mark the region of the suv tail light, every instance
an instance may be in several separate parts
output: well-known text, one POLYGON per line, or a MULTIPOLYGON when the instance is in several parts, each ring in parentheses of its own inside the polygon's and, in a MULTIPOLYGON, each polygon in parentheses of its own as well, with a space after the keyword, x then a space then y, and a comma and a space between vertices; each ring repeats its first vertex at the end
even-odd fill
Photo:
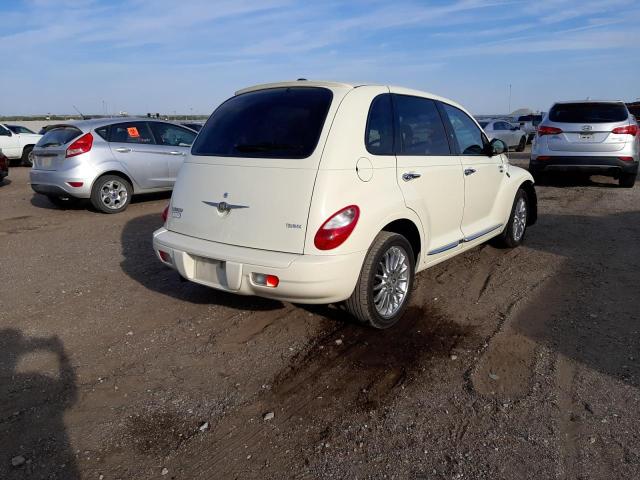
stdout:
POLYGON ((167 223, 166 222, 168 218, 169 210, 169 205, 170 207, 169 203, 164 209, 162 212, 162 217, 163 223, 167 223))
POLYGON ((93 141, 93 137, 91 133, 87 133, 79 138, 75 141, 67 148, 65 157, 67 158, 79 155, 90 151, 92 147, 93 141))
POLYGON ((355 205, 351 205, 344 208, 334 214, 325 221, 319 229, 314 238, 314 245, 320 250, 330 250, 337 247, 346 241, 354 229, 358 221, 360 212, 359 207, 355 205))
POLYGON ((638 135, 640 129, 639 129, 638 125, 629 125, 627 126, 614 128, 611 133, 618 134, 628 134, 633 136, 638 135))
POLYGON ((539 136, 550 135, 554 135, 562 133, 562 129, 556 127, 544 126, 539 126, 537 130, 537 132, 539 136))

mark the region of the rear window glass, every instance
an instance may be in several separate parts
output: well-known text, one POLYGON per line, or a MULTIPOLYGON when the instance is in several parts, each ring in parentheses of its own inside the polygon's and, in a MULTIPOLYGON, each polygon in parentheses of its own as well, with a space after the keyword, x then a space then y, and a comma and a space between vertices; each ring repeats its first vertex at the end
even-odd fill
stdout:
POLYGON ((606 103, 571 103, 567 104, 557 104, 552 107, 549 113, 549 118, 552 122, 569 123, 608 123, 624 121, 628 118, 628 112, 626 108, 623 104, 606 103))
POLYGON ((48 130, 38 142, 36 146, 39 147, 51 147, 64 145, 71 141, 82 133, 78 128, 70 126, 68 127, 56 127, 48 130))
POLYGON ((429 99, 402 95, 395 96, 398 121, 399 155, 450 155, 450 150, 443 124, 435 102, 429 99))
POLYGON ((393 155, 393 136, 394 132, 393 125, 393 112, 391 94, 383 94, 374 98, 370 110, 368 118, 365 140, 367 151, 375 155, 393 155))
POLYGON ((316 148, 333 96, 330 90, 317 87, 284 87, 250 92, 233 97, 225 102, 216 109, 198 135, 192 149, 192 155, 258 158, 272 158, 299 159, 309 157, 316 148))

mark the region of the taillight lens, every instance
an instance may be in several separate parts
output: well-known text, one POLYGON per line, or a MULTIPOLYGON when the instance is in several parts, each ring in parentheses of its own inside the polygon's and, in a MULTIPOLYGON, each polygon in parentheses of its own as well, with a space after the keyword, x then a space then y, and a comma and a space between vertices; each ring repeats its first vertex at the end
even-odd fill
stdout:
POLYGON ((634 160, 634 158, 630 156, 620 156, 622 157, 617 157, 621 160, 627 162, 633 162, 634 160))
POLYGON ((162 213, 162 219, 165 224, 168 218, 169 210, 169 205, 167 205, 164 209, 162 213))
POLYGON ((627 126, 614 128, 611 133, 618 134, 626 134, 634 136, 639 134, 639 127, 636 125, 629 125, 627 126))
POLYGON ((539 136, 550 135, 554 135, 562 133, 562 129, 556 127, 544 126, 539 126, 537 132, 539 136))
POLYGON ((360 213, 359 206, 352 205, 344 208, 334 214, 325 221, 316 234, 314 240, 314 245, 320 250, 330 250, 337 247, 346 241, 356 226, 360 213))
POLYGON ((91 133, 87 133, 79 138, 75 141, 67 148, 66 153, 66 158, 73 157, 90 151, 92 147, 93 141, 93 137, 91 133))

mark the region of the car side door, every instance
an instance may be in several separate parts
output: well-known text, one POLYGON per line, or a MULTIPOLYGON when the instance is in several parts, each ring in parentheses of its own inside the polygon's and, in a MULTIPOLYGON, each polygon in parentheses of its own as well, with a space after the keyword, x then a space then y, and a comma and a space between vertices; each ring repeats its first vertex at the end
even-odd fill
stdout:
POLYGON ((426 98, 399 94, 393 94, 395 145, 397 163, 397 181, 404 196, 405 204, 419 216, 424 228, 427 244, 423 258, 425 264, 434 263, 458 249, 462 235, 460 227, 464 206, 464 182, 460 158, 452 152, 441 115, 434 100, 426 98))
POLYGON ((149 122, 151 128, 155 138, 158 150, 162 152, 167 156, 168 168, 168 179, 171 186, 175 183, 180 168, 184 162, 186 156, 189 152, 192 144, 196 137, 196 133, 189 129, 176 125, 165 122, 149 122))
POLYGON ((148 122, 142 121, 133 122, 126 122, 110 125, 108 134, 109 146, 113 155, 124 167, 134 180, 141 188, 146 190, 167 188, 173 185, 169 180, 168 155, 160 149, 156 142, 148 122))
POLYGON ((505 179, 505 157, 501 155, 489 156, 489 143, 483 132, 467 113, 456 107, 443 102, 440 106, 448 121, 448 132, 451 138, 455 143, 456 149, 463 167, 464 179, 464 211, 460 228, 464 236, 464 241, 471 241, 499 228, 503 219, 498 218, 495 206, 497 196, 505 179))

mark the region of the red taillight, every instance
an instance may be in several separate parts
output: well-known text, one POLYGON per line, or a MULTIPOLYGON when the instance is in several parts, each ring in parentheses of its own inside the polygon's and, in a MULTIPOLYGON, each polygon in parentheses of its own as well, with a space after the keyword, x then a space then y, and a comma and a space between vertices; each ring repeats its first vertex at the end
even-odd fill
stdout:
POLYGON ((83 186, 83 182, 66 182, 72 187, 78 188, 83 186))
POLYGON ((168 218, 169 210, 169 205, 167 205, 164 209, 162 213, 162 219, 165 224, 168 218))
POLYGON ((354 229, 358 221, 360 212, 358 206, 352 205, 342 209, 334 214, 325 221, 316 234, 314 240, 315 247, 321 250, 329 250, 337 247, 347 240, 354 229))
POLYGON ((549 156, 538 156, 536 159, 536 160, 541 161, 546 161, 550 160, 551 157, 549 156))
POLYGON ((92 147, 93 141, 93 137, 91 133, 87 133, 79 138, 75 141, 67 148, 66 153, 66 158, 76 156, 90 151, 92 147))
POLYGON ((626 134, 634 136, 639 134, 639 129, 638 125, 629 125, 627 126, 614 128, 611 133, 618 134, 626 134))
POLYGON ((617 157, 621 160, 627 162, 633 162, 634 160, 634 158, 630 156, 620 156, 622 157, 617 157))
POLYGON ((159 255, 162 260, 163 261, 167 263, 171 263, 171 257, 169 253, 161 250, 158 250, 159 255))
POLYGON ((279 279, 277 276, 258 273, 252 273, 252 280, 254 284, 258 285, 272 288, 276 288, 279 284, 279 279))
POLYGON ((555 127, 543 126, 539 126, 537 130, 537 132, 539 136, 550 135, 554 135, 562 133, 562 129, 555 127))

